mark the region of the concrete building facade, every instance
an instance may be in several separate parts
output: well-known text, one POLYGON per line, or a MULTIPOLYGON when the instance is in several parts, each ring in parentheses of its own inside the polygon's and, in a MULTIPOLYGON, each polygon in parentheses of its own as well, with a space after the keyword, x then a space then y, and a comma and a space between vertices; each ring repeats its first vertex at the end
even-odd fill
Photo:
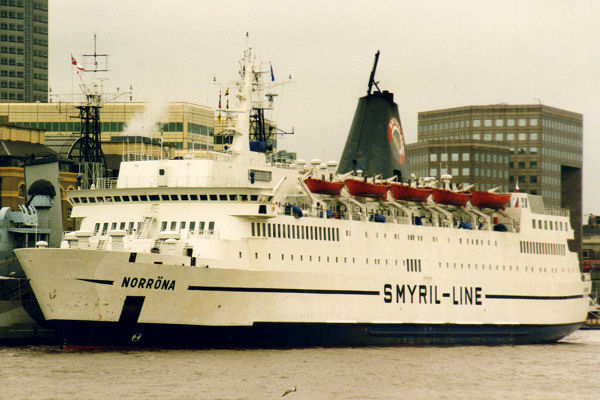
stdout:
POLYGON ((588 217, 587 225, 583 225, 582 258, 584 271, 590 271, 592 283, 592 295, 596 300, 597 302, 600 301, 600 216, 590 215, 588 217))
POLYGON ((496 145, 469 140, 465 141, 455 140, 433 140, 425 142, 414 143, 406 146, 409 164, 412 172, 418 177, 430 176, 437 178, 439 183, 441 175, 449 174, 453 176, 455 183, 465 183, 474 184, 478 190, 487 190, 497 187, 502 191, 508 191, 509 173, 509 147, 500 144, 496 145))
MULTIPOLYGON (((457 172, 462 172, 463 164, 454 167, 449 158, 447 166, 438 160, 425 159, 424 149, 428 149, 430 158, 434 148, 442 155, 447 147, 447 157, 456 154, 469 153, 463 149, 477 145, 484 146, 500 146, 496 149, 488 147, 493 161, 493 153, 497 151, 497 159, 502 158, 503 162, 497 164, 496 181, 479 183, 473 171, 466 175, 458 174, 457 179, 482 184, 479 189, 486 189, 500 183, 497 177, 506 175, 504 168, 508 168, 508 189, 513 190, 518 185, 520 191, 543 196, 546 207, 567 208, 570 212, 572 225, 575 230, 575 239, 572 250, 581 252, 582 194, 582 165, 583 115, 577 113, 540 104, 530 105, 517 105, 499 104, 483 106, 469 106, 422 112, 418 113, 418 142, 416 146, 420 153, 407 156, 414 173, 432 175, 432 170, 445 168, 452 175, 452 168, 459 168, 457 172), (505 155, 500 148, 508 147, 508 166, 505 155)), ((481 157, 478 162, 473 161, 473 169, 479 164, 479 170, 493 168, 493 164, 481 165, 481 157)), ((489 178, 494 179, 493 169, 489 178)))
POLYGON ((11 102, 46 102, 48 98, 48 0, 0 0, 0 103, 11 102))

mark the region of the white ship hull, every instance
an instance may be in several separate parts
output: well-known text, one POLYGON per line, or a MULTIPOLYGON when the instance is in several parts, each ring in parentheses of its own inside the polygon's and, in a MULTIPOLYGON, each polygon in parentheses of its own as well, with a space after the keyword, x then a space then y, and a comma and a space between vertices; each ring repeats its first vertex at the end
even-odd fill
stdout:
POLYGON ((145 254, 130 262, 131 252, 58 249, 21 249, 16 252, 30 278, 46 320, 53 324, 68 346, 143 345, 176 346, 216 346, 255 345, 259 346, 326 345, 528 343, 552 342, 579 328, 586 316, 589 282, 561 280, 538 282, 513 279, 508 286, 505 279, 494 279, 491 274, 464 271, 438 276, 400 274, 392 268, 356 268, 345 271, 308 272, 279 270, 247 270, 224 268, 208 268, 169 264, 169 256, 145 254), (44 260, 47 268, 34 268, 44 260))

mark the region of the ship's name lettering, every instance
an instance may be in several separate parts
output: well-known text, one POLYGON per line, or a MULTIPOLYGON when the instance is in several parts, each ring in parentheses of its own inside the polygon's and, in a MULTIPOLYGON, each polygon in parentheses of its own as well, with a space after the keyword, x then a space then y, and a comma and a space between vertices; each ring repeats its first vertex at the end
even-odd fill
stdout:
POLYGON ((431 285, 417 284, 413 285, 407 284, 394 284, 384 283, 383 297, 385 303, 420 304, 436 304, 449 303, 453 305, 482 305, 482 288, 469 286, 452 286, 450 290, 444 291, 436 285, 431 285))
POLYGON ((176 281, 174 280, 163 279, 163 277, 159 276, 155 279, 151 278, 147 278, 129 277, 125 276, 123 279, 121 287, 132 288, 150 289, 161 290, 174 290, 175 288, 176 281))

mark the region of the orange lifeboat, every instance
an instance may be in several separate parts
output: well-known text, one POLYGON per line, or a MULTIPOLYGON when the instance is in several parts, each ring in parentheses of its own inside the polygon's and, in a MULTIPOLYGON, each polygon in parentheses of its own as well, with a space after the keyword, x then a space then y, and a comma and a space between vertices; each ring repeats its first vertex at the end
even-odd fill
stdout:
POLYGON ((424 202, 431 193, 433 189, 431 188, 418 188, 398 183, 391 183, 390 192, 391 190, 392 195, 396 200, 415 201, 419 201, 424 202))
POLYGON ((510 194, 503 194, 493 193, 485 191, 476 191, 476 190, 472 192, 471 200, 471 204, 476 207, 481 208, 500 209, 504 209, 504 207, 510 200, 510 194))
POLYGON ((434 201, 438 204, 452 205, 457 206, 464 206, 470 200, 471 196, 471 192, 458 192, 442 189, 434 188, 432 192, 433 197, 434 201))
POLYGON ((336 195, 340 193, 344 185, 344 182, 334 182, 318 179, 310 178, 306 178, 304 182, 312 193, 319 194, 336 195))
POLYGON ((345 180, 345 184, 347 188, 351 195, 355 196, 366 197, 381 198, 385 200, 387 197, 387 192, 390 187, 390 183, 369 183, 362 180, 352 179, 354 178, 349 178, 345 180))

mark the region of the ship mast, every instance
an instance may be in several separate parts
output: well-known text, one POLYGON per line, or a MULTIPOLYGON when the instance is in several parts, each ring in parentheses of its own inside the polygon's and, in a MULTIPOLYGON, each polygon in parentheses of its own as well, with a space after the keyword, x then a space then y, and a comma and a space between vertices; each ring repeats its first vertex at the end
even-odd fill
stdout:
MULTIPOLYGON (((101 147, 101 134, 100 111, 104 101, 102 79, 95 76, 94 81, 85 80, 85 73, 92 73, 107 72, 107 54, 98 54, 96 48, 96 34, 94 34, 94 54, 83 54, 84 59, 92 58, 91 62, 85 61, 84 65, 92 65, 92 68, 85 68, 72 59, 72 63, 77 67, 77 72, 80 82, 80 86, 84 99, 83 103, 76 107, 79 111, 79 116, 81 128, 79 132, 73 133, 80 136, 70 149, 69 156, 77 165, 79 174, 78 179, 81 188, 88 188, 97 182, 99 178, 104 178, 107 174, 106 160, 101 147)), ((128 93, 131 101, 131 86, 130 91, 118 93, 112 99, 128 93)))
POLYGON ((285 134, 294 132, 286 132, 271 126, 265 116, 265 110, 273 110, 273 104, 276 94, 268 90, 280 85, 282 83, 275 83, 275 79, 272 66, 266 69, 256 68, 255 59, 250 46, 244 52, 240 65, 240 75, 241 79, 238 85, 238 92, 239 108, 231 151, 235 154, 245 154, 249 155, 258 153, 265 154, 270 154, 274 150, 270 142, 276 134, 285 134), (266 77, 270 78, 270 82, 266 82, 266 77))

